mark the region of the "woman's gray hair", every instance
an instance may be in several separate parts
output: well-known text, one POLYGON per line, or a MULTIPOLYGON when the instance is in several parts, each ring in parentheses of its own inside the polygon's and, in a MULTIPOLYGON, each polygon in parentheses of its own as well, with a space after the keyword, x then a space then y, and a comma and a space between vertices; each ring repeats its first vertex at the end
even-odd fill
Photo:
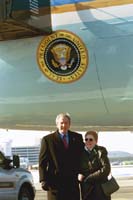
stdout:
POLYGON ((69 113, 61 113, 57 115, 56 120, 55 121, 57 126, 58 121, 61 117, 64 118, 66 117, 69 121, 70 124, 71 122, 71 118, 69 113))

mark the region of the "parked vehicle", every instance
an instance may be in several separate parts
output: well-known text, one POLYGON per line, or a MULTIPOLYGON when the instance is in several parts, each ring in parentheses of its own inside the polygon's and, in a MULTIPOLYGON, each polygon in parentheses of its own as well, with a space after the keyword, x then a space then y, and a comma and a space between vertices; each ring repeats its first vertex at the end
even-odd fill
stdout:
POLYGON ((14 155, 12 160, 5 157, 3 153, 1 151, 0 154, 0 199, 3 200, 34 200, 35 194, 35 188, 34 186, 32 174, 27 170, 23 168, 20 168, 20 163, 19 156, 15 155, 14 155))

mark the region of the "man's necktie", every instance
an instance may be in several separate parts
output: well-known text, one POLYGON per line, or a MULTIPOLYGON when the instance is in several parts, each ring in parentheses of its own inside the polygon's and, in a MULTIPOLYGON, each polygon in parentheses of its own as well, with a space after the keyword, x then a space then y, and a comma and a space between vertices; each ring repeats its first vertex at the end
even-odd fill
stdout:
POLYGON ((67 140, 66 135, 63 135, 63 140, 64 146, 67 150, 68 147, 68 143, 67 140))

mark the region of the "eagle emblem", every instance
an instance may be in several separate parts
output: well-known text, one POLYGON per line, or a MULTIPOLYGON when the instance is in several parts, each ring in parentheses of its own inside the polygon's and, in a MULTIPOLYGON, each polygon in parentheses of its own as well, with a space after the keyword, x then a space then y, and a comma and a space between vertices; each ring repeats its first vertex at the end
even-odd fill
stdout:
POLYGON ((51 50, 52 53, 54 57, 54 59, 52 59, 52 63, 55 68, 61 67, 59 68, 62 70, 67 70, 69 67, 70 69, 74 61, 74 59, 73 57, 69 63, 70 57, 71 47, 67 45, 62 43, 63 44, 58 44, 54 46, 51 50))
POLYGON ((70 83, 79 79, 85 72, 87 68, 88 64, 88 52, 83 42, 80 37, 73 33, 66 30, 59 30, 54 32, 46 37, 43 38, 40 43, 37 50, 37 59, 39 66, 41 70, 49 79, 58 83, 70 83))

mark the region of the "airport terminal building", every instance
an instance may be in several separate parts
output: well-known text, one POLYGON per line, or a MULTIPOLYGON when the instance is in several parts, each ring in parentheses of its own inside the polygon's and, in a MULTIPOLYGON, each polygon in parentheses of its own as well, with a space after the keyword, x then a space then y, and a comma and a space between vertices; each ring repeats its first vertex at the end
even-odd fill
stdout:
POLYGON ((39 155, 40 145, 36 145, 38 146, 30 146, 24 147, 26 146, 18 147, 12 147, 12 154, 16 154, 20 156, 21 157, 23 157, 28 158, 29 162, 30 165, 34 165, 38 164, 38 159, 39 155))

